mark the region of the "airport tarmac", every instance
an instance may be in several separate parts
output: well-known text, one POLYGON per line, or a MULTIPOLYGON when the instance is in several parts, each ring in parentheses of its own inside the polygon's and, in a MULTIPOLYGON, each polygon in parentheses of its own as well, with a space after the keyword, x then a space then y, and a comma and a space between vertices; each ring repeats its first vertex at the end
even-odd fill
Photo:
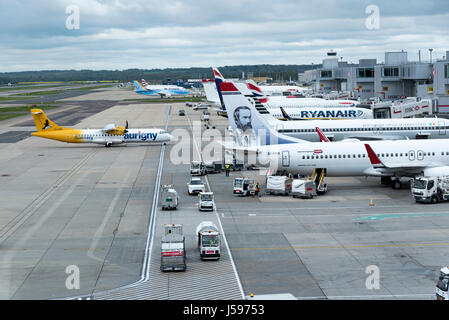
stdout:
MULTIPOLYGON (((196 197, 187 195, 189 163, 173 163, 172 152, 175 144, 161 145, 132 144, 108 148, 89 144, 73 145, 32 137, 0 141, 0 204, 0 299, 44 299, 78 297, 98 299, 240 299, 252 293, 257 295, 290 293, 299 299, 433 299, 438 270, 449 261, 447 234, 449 226, 449 202, 432 205, 415 204, 406 183, 400 191, 379 184, 379 179, 359 177, 327 178, 329 193, 310 200, 264 195, 265 177, 258 171, 231 172, 230 178, 219 172, 205 177, 215 195, 216 213, 199 213, 196 197), (158 270, 160 237, 163 223, 180 223, 185 225, 187 252, 187 271, 179 273, 162 273, 158 270), (193 231, 199 222, 207 219, 222 225, 227 242, 222 244, 223 257, 218 261, 200 262, 193 231), (249 174, 262 184, 261 198, 232 196, 232 178, 249 174), (173 183, 180 196, 180 207, 177 211, 163 212, 155 202, 159 184, 173 183), (77 266, 80 271, 80 289, 66 289, 68 266, 77 266), (379 269, 379 289, 366 287, 372 265, 379 269)), ((93 128, 128 120, 131 127, 168 127, 169 132, 178 129, 191 130, 193 121, 198 121, 201 113, 181 104, 122 104, 119 92, 114 92, 116 100, 109 100, 108 107, 80 115, 72 114, 73 109, 53 111, 56 124, 58 112, 77 128, 93 128), (178 116, 178 109, 186 109, 187 117, 178 116)), ((15 128, 31 127, 31 121, 20 119, 9 128, 1 127, 2 132, 13 132, 15 128)), ((222 133, 229 122, 211 113, 212 122, 222 133)), ((100 93, 85 99, 93 101, 107 101, 100 93)), ((192 155, 196 152, 195 142, 189 148, 192 155)), ((128 99, 129 93, 124 89, 123 99, 128 99)))

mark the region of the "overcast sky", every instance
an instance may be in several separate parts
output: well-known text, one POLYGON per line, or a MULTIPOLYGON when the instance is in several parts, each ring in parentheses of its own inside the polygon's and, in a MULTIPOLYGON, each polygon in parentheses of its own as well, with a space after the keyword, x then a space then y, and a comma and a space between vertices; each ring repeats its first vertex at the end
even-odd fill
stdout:
POLYGON ((429 59, 428 48, 434 48, 433 57, 441 58, 449 48, 449 0, 370 1, 324 0, 293 1, 243 0, 209 1, 191 0, 186 1, 164 0, 1 0, 0 5, 0 72, 13 71, 60 69, 109 69, 187 67, 201 67, 248 64, 301 64, 320 63, 328 50, 334 49, 340 57, 350 62, 356 62, 361 58, 375 58, 383 62, 385 51, 408 51, 409 60, 417 60, 419 48, 423 59, 429 59), (66 24, 73 25, 76 21, 67 9, 71 5, 79 7, 79 29, 67 29, 66 24), (371 6, 376 6, 379 11, 379 24, 375 21, 376 13, 371 6))

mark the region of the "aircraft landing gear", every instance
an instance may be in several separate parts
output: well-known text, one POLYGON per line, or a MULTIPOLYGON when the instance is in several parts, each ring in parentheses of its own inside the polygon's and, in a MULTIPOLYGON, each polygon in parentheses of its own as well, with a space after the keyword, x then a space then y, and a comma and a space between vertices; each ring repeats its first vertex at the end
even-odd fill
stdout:
POLYGON ((106 142, 105 147, 110 147, 112 144, 112 142, 106 142))
POLYGON ((399 179, 395 179, 393 180, 392 181, 392 188, 398 190, 396 189, 401 189, 402 185, 402 184, 399 179))
POLYGON ((391 185, 392 181, 391 177, 381 177, 381 184, 386 185, 391 185))

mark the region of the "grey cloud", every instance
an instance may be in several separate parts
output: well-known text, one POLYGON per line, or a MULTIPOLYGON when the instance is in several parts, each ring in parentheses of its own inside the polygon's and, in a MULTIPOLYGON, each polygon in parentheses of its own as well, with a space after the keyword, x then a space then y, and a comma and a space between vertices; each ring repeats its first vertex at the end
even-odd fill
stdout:
POLYGON ((430 47, 435 48, 435 55, 449 48, 447 37, 449 29, 449 6, 446 1, 351 1, 347 0, 314 2, 308 1, 280 1, 258 0, 224 1, 122 0, 85 0, 37 1, 13 0, 0 3, 0 69, 4 71, 21 70, 83 68, 110 69, 199 66, 234 64, 285 63, 285 64, 319 62, 328 49, 336 49, 342 56, 355 62, 359 58, 373 57, 381 59, 384 51, 403 49, 413 51, 430 47), (81 30, 69 30, 65 29, 66 7, 70 4, 79 5, 81 16, 81 30), (380 10, 381 26, 380 30, 368 30, 365 26, 366 15, 365 8, 369 5, 377 5, 380 10))

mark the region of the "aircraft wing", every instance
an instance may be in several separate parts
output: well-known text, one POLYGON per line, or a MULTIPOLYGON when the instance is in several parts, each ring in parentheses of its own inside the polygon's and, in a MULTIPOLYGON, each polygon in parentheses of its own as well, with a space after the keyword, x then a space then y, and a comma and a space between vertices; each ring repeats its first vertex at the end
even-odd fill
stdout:
POLYGON ((254 146, 255 147, 244 147, 236 145, 234 142, 226 143, 228 142, 218 141, 226 150, 232 150, 254 152, 259 152, 259 148, 254 146))
MULTIPOLYGON (((412 164, 409 162, 402 162, 391 164, 383 162, 380 160, 369 144, 364 144, 368 154, 368 156, 374 168, 388 169, 392 169, 395 170, 399 169, 402 171, 416 171, 422 169, 428 168, 430 166, 428 165, 424 166, 421 164, 412 164)), ((438 164, 433 165, 438 167, 438 164)))
POLYGON ((115 130, 116 126, 115 124, 109 124, 105 126, 102 130, 104 132, 108 132, 114 130, 115 130))
POLYGON ((350 136, 349 136, 345 139, 356 139, 362 141, 373 141, 392 140, 404 140, 408 138, 404 136, 362 136, 352 135, 350 136))
POLYGON ((156 93, 158 94, 162 97, 168 97, 172 96, 173 93, 167 90, 161 90, 156 93))
POLYGON ((115 135, 122 135, 126 133, 128 128, 128 121, 126 121, 126 125, 125 127, 117 126, 114 124, 110 124, 106 125, 103 129, 100 129, 104 132, 115 135))

